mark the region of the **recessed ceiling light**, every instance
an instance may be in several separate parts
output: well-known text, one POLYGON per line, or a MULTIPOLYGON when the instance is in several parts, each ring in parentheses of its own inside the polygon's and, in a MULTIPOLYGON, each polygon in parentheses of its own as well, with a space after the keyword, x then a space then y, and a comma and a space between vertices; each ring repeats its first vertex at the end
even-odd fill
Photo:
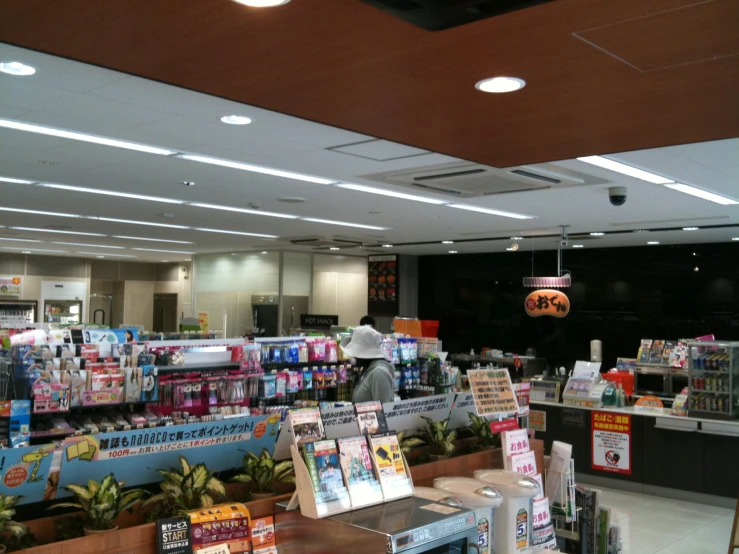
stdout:
POLYGON ((263 8, 266 7, 274 7, 286 4, 290 2, 290 0, 234 0, 238 3, 251 7, 263 8))
POLYGON ((456 254, 459 252, 455 250, 450 250, 449 253, 452 254, 456 254))
POLYGON ((262 255, 267 254, 269 253, 266 251, 262 251, 261 254, 264 254, 262 255))
POLYGON ((605 233, 601 232, 590 232, 592 233, 588 233, 592 236, 604 236, 605 233))
POLYGON ((131 224, 147 226, 151 226, 167 228, 182 229, 188 229, 189 227, 181 225, 165 224, 155 222, 151 222, 131 220, 115 218, 100 217, 96 217, 90 216, 89 219, 95 219, 101 221, 105 221, 110 222, 131 224))
POLYGON ((695 252, 692 253, 693 256, 697 256, 697 253, 695 252))
POLYGON ((460 204, 447 204, 448 207, 460 209, 493 215, 512 218, 517 219, 532 219, 535 217, 526 215, 491 209, 468 205, 460 204))
POLYGON ((204 156, 185 154, 181 154, 176 157, 181 159, 203 163, 269 175, 326 185, 335 183, 335 181, 327 179, 286 171, 279 170, 260 166, 204 156))
POLYGON ((98 256, 95 257, 99 259, 103 259, 106 257, 102 255, 98 255, 98 256))
POLYGON ((39 232, 65 234, 77 235, 88 236, 105 237, 105 234, 96 233, 80 232, 57 229, 31 228, 33 227, 19 227, 13 226, 12 229, 28 231, 39 232))
POLYGON ((519 78, 511 77, 496 77, 482 80, 475 84, 475 88, 483 92, 492 93, 503 93, 516 91, 522 88, 526 85, 525 81, 519 78))
POLYGON ((35 74, 36 69, 20 62, 13 61, 11 62, 4 62, 0 63, 0 72, 16 76, 27 76, 35 74))
POLYGON ((114 147, 132 150, 159 155, 170 156, 177 153, 171 150, 135 143, 87 134, 20 122, 10 120, 0 119, 0 127, 36 133, 45 135, 114 147))
POLYGON ((661 244, 657 241, 650 241, 646 244, 651 245, 658 245, 661 244))
POLYGON ((699 272, 700 268, 699 270, 699 266, 698 268, 697 266, 693 268, 694 272, 699 272))
POLYGON ((506 250, 509 251, 514 251, 514 248, 510 247, 507 247, 506 250))
POLYGON ((98 248, 117 249, 125 249, 125 247, 119 246, 104 245, 92 244, 81 243, 65 242, 55 242, 53 241, 50 243, 54 244, 69 245, 75 246, 94 247, 98 248))
POLYGON ((23 242, 32 242, 37 243, 41 242, 40 240, 32 239, 9 238, 7 238, 9 237, 0 237, 0 240, 6 241, 23 242))
POLYGON ((191 258, 185 258, 184 261, 191 261, 191 258))
POLYGON ((261 238, 279 238, 274 235, 261 234, 244 232, 235 231, 204 228, 194 228, 198 231, 219 233, 226 234, 232 234, 236 235, 249 236, 261 238))
POLYGON ((227 115, 229 116, 224 116, 220 118, 221 122, 231 125, 248 125, 253 121, 249 117, 236 115, 227 115))
POLYGON ((303 221, 328 224, 332 225, 352 227, 365 229, 382 231, 385 230, 390 230, 390 228, 346 222, 330 220, 315 218, 302 218, 303 221))
POLYGON ((19 179, 7 177, 0 177, 0 182, 4 182, 18 184, 32 184, 34 181, 19 179))
POLYGON ((191 203, 188 205, 197 207, 227 211, 256 215, 289 219, 298 219, 298 216, 287 214, 276 213, 257 210, 226 206, 201 203, 191 203))
POLYGON ((658 175, 600 156, 588 156, 576 158, 580 161, 603 168, 656 184, 662 184, 673 183, 674 181, 658 175))
POLYGON ((739 202, 735 200, 713 193, 688 185, 676 183, 674 184, 666 184, 665 187, 681 192, 722 205, 730 205, 739 204, 739 202))
POLYGON ((182 251, 162 250, 158 249, 136 248, 132 248, 132 250, 140 251, 153 252, 167 253, 184 254, 192 254, 192 252, 182 251))
POLYGON ((511 240, 523 240, 524 237, 516 236, 512 237, 511 236, 511 240))
POLYGON ((138 240, 147 241, 168 243, 185 244, 192 244, 192 242, 188 241, 171 240, 165 239, 160 239, 144 237, 121 236, 117 235, 113 235, 112 238, 122 239, 127 240, 138 240))
POLYGON ((31 254, 31 252, 29 251, 23 251, 20 253, 25 254, 31 254))
POLYGON ((22 213, 37 215, 42 215, 63 217, 74 218, 80 218, 81 216, 74 214, 68 214, 56 212, 50 212, 37 210, 33 210, 14 208, 0 207, 0 211, 4 211, 22 213))
POLYGON ((585 246, 581 244, 573 244, 572 247, 575 248, 582 248, 585 246))
POLYGON ((454 241, 448 240, 444 240, 446 241, 442 241, 442 244, 454 244, 454 241))
POLYGON ((77 252, 77 254, 86 255, 97 256, 118 257, 133 258, 137 258, 137 256, 133 255, 127 255, 115 253, 106 252, 104 255, 100 253, 94 252, 77 252))
POLYGON ((157 202, 176 204, 184 204, 185 201, 168 198, 158 197, 106 190, 81 187, 50 183, 40 183, 43 187, 70 191, 112 196, 157 202))
POLYGON ((420 202, 437 205, 442 205, 450 203, 447 201, 413 195, 392 191, 361 185, 344 183, 337 185, 340 188, 380 195, 396 198, 420 202))
POLYGON ((699 230, 699 227, 685 227, 681 230, 688 231, 692 231, 699 230))
POLYGON ((391 244, 383 244, 382 247, 385 248, 391 248, 394 246, 391 244))
POLYGON ((330 250, 333 251, 338 251, 341 249, 338 247, 330 247, 330 250))

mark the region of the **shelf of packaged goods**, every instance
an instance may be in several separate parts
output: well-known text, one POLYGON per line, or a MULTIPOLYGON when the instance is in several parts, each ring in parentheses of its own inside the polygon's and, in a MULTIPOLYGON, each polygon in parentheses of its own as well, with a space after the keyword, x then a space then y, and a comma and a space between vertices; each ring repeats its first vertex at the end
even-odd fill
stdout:
POLYGON ((675 368, 667 366, 638 366, 634 371, 637 373, 647 374, 670 375, 668 374, 679 375, 689 375, 689 369, 675 368))
POLYGON ((703 389, 694 389, 696 388, 692 389, 692 394, 699 394, 703 393, 714 394, 718 394, 729 395, 731 391, 718 391, 703 389))
POLYGON ((314 367, 332 366, 345 364, 350 365, 350 361, 347 360, 343 361, 330 362, 320 361, 303 362, 293 363, 266 363, 261 365, 262 369, 266 371, 284 369, 310 369, 314 367))
POLYGON ((717 370, 697 369, 690 370, 694 373, 701 373, 720 374, 727 375, 727 376, 731 374, 731 372, 727 370, 717 370))
POLYGON ((170 366, 157 366, 158 374, 183 373, 191 373, 211 371, 228 370, 237 370, 241 368, 240 363, 236 362, 212 362, 210 363, 199 363, 170 366))

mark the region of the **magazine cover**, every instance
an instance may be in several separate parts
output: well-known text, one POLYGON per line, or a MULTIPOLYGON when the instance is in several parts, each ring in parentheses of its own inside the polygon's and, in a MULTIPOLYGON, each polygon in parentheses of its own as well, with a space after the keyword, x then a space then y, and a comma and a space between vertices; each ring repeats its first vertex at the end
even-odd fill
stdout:
POLYGON ((650 358, 650 352, 652 344, 652 339, 642 339, 640 348, 637 357, 640 363, 648 363, 650 358))
POLYGON ((317 500, 327 501, 335 498, 345 490, 339 459, 336 440, 330 439, 306 443, 304 449, 304 455, 317 500))
POLYGON ((388 432, 387 422, 381 402, 377 401, 369 401, 355 404, 355 410, 360 433, 365 435, 369 434, 371 435, 384 433, 388 432))
POLYGON ((669 361, 676 346, 676 341, 667 341, 666 340, 662 356, 661 364, 665 365, 669 364, 669 361))
POLYGON ((375 480, 366 439, 364 436, 357 436, 338 439, 338 445, 341 468, 347 485, 350 487, 356 484, 375 480))
POLYGON ((662 357, 665 345, 665 340, 656 340, 652 342, 652 347, 650 351, 650 356, 649 363, 662 363, 662 357))
POLYGON ((387 433, 382 435, 370 436, 369 440, 371 444, 372 451, 381 481, 388 482, 408 478, 408 474, 400 448, 396 434, 387 433))
POLYGON ((299 449, 307 443, 318 441, 325 438, 325 432, 320 414, 319 407, 311 407, 292 410, 289 413, 290 422, 293 430, 293 435, 296 447, 299 449))

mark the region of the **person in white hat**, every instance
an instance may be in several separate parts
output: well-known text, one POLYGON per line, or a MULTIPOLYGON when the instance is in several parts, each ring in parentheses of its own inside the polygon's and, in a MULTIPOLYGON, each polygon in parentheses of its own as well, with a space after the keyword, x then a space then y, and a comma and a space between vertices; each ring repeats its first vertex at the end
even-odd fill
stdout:
POLYGON ((394 368, 385 360, 383 351, 381 347, 382 335, 370 326, 361 326, 354 329, 352 336, 343 339, 340 345, 345 353, 356 360, 356 364, 362 369, 355 386, 352 399, 354 403, 371 401, 390 402, 394 400, 394 368))

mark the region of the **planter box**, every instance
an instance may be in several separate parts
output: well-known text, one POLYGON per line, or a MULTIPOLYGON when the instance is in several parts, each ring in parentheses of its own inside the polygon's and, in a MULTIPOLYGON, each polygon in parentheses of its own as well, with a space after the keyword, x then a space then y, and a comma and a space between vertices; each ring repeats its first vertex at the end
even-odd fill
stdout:
MULTIPOLYGON (((21 551, 24 554, 156 554, 155 523, 143 524, 144 518, 144 511, 138 510, 132 514, 124 513, 116 521, 121 528, 117 531, 95 536, 84 537, 61 542, 47 544, 21 551)), ((259 500, 245 503, 249 510, 252 518, 264 517, 275 513, 275 503, 287 501, 292 497, 291 493, 259 500)), ((25 522, 40 542, 53 540, 54 521, 62 517, 67 517, 74 514, 39 519, 25 522)))

